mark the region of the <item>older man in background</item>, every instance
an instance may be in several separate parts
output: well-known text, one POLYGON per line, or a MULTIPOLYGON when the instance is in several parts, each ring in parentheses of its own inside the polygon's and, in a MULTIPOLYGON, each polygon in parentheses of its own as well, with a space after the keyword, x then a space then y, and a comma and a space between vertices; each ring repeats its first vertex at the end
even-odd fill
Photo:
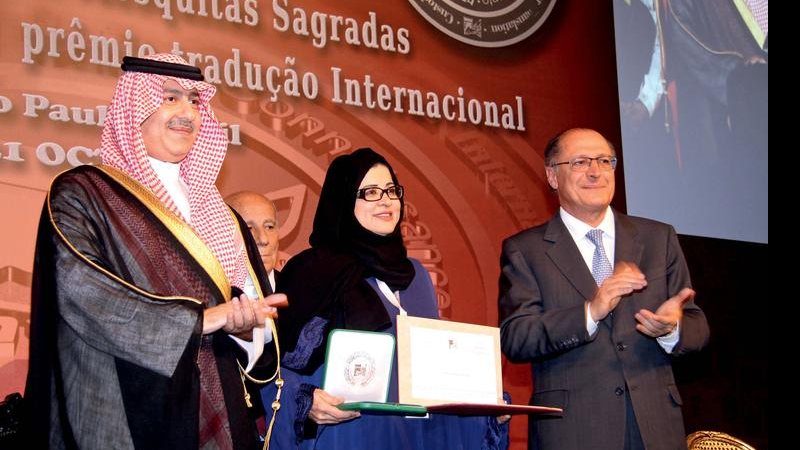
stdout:
POLYGON ((273 202, 263 195, 250 191, 240 191, 225 197, 225 201, 242 216, 256 243, 273 291, 275 284, 276 267, 279 254, 279 227, 276 208, 273 202))

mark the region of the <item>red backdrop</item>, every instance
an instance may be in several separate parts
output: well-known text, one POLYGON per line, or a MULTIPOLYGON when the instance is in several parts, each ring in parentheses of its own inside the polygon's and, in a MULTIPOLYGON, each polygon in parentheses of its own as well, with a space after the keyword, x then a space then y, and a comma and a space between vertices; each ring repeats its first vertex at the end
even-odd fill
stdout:
MULTIPOLYGON (((146 50, 191 52, 220 90, 214 104, 218 117, 229 125, 232 143, 218 183, 223 195, 243 189, 258 191, 276 200, 279 211, 283 260, 305 248, 325 169, 334 155, 368 145, 388 157, 408 191, 406 239, 411 255, 425 263, 438 290, 441 315, 451 320, 496 326, 500 244, 505 236, 548 219, 557 206, 544 181, 541 152, 548 138, 565 127, 580 126, 596 128, 618 143, 619 133, 611 2, 557 2, 546 21, 531 35, 512 45, 487 48, 462 43, 431 24, 409 2, 241 0, 233 1, 195 0, 193 14, 178 11, 176 2, 137 0, 61 0, 57 9, 47 0, 0 3, 0 216, 0 395, 23 389, 28 353, 29 297, 35 230, 50 178, 78 163, 95 162, 101 127, 96 124, 112 94, 119 69, 112 64, 126 54, 146 50), (313 38, 314 23, 324 14, 353 19, 361 29, 374 18, 377 36, 391 35, 396 51, 346 43, 342 28, 334 41, 328 20, 326 37, 313 38), (452 97, 451 110, 457 111, 463 97, 465 122, 438 118, 429 110, 422 116, 407 113, 408 104, 394 101, 398 87, 421 91, 423 99, 452 97), (486 102, 508 106, 513 127, 470 123, 470 102, 473 98, 473 120, 486 102), (283 88, 273 99, 265 84, 271 70, 285 76, 292 68, 300 77, 299 97, 283 88), (334 68, 344 78, 354 80, 362 97, 362 106, 335 101, 334 68), (264 90, 233 87, 237 67, 244 85, 249 65, 259 65, 264 90), (366 77, 373 83, 374 100, 386 84, 388 110, 366 105, 366 77), (102 54, 108 39, 115 39, 120 55, 102 54), (309 37, 293 29, 295 22, 308 25, 309 37), (220 8, 221 19, 213 18, 215 3, 235 9, 220 8)), ((531 389, 528 367, 504 363, 504 384, 518 404, 527 402, 531 389)), ((526 417, 518 416, 512 422, 512 448, 525 448, 526 417)))

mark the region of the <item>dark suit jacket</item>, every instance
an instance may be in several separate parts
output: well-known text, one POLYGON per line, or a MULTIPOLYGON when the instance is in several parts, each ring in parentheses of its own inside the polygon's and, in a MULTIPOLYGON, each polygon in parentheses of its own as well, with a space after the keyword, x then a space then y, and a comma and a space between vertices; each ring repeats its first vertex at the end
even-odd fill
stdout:
MULTIPOLYGON (((645 289, 622 299, 613 314, 601 321, 594 336, 589 337, 585 322, 585 302, 594 296, 597 286, 576 245, 558 214, 546 224, 526 230, 505 240, 502 253, 499 304, 502 350, 514 362, 532 362, 534 386, 532 404, 564 407, 562 417, 530 417, 529 442, 531 449, 622 449, 625 430, 626 396, 630 397, 643 440, 648 449, 686 449, 685 435, 680 408, 681 400, 673 378, 670 357, 655 340, 636 331, 634 313, 643 308, 655 311, 661 303, 691 283, 688 269, 672 226, 649 220, 616 213, 615 260, 634 262, 646 275, 649 284, 645 289)), ((672 353, 676 355, 702 348, 708 340, 709 330, 704 314, 692 301, 685 305, 678 343, 672 353)))

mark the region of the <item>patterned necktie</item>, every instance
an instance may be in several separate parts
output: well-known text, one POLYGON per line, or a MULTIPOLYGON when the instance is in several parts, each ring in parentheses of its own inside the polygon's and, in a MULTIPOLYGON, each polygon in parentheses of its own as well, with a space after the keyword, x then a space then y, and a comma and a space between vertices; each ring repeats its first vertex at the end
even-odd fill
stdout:
POLYGON ((602 230, 598 229, 591 229, 586 235, 589 240, 595 245, 595 249, 592 260, 592 274, 598 286, 613 273, 613 268, 608 258, 604 249, 602 237, 602 230))

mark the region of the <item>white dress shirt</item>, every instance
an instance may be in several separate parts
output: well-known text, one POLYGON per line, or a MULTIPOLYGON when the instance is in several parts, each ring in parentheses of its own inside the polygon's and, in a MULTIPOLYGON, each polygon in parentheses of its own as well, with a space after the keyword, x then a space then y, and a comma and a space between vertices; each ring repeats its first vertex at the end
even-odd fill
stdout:
MULTIPOLYGON (((613 268, 615 260, 615 221, 613 212, 609 206, 601 223, 594 228, 575 217, 560 207, 560 216, 568 231, 576 244, 587 267, 591 271, 595 245, 586 235, 591 230, 595 228, 602 230, 602 237, 604 250, 613 268)), ((658 343, 667 353, 671 353, 679 339, 679 332, 680 322, 669 334, 657 338, 658 343)), ((589 309, 589 301, 585 305, 586 329, 591 337, 596 333, 599 323, 592 319, 589 309)))

